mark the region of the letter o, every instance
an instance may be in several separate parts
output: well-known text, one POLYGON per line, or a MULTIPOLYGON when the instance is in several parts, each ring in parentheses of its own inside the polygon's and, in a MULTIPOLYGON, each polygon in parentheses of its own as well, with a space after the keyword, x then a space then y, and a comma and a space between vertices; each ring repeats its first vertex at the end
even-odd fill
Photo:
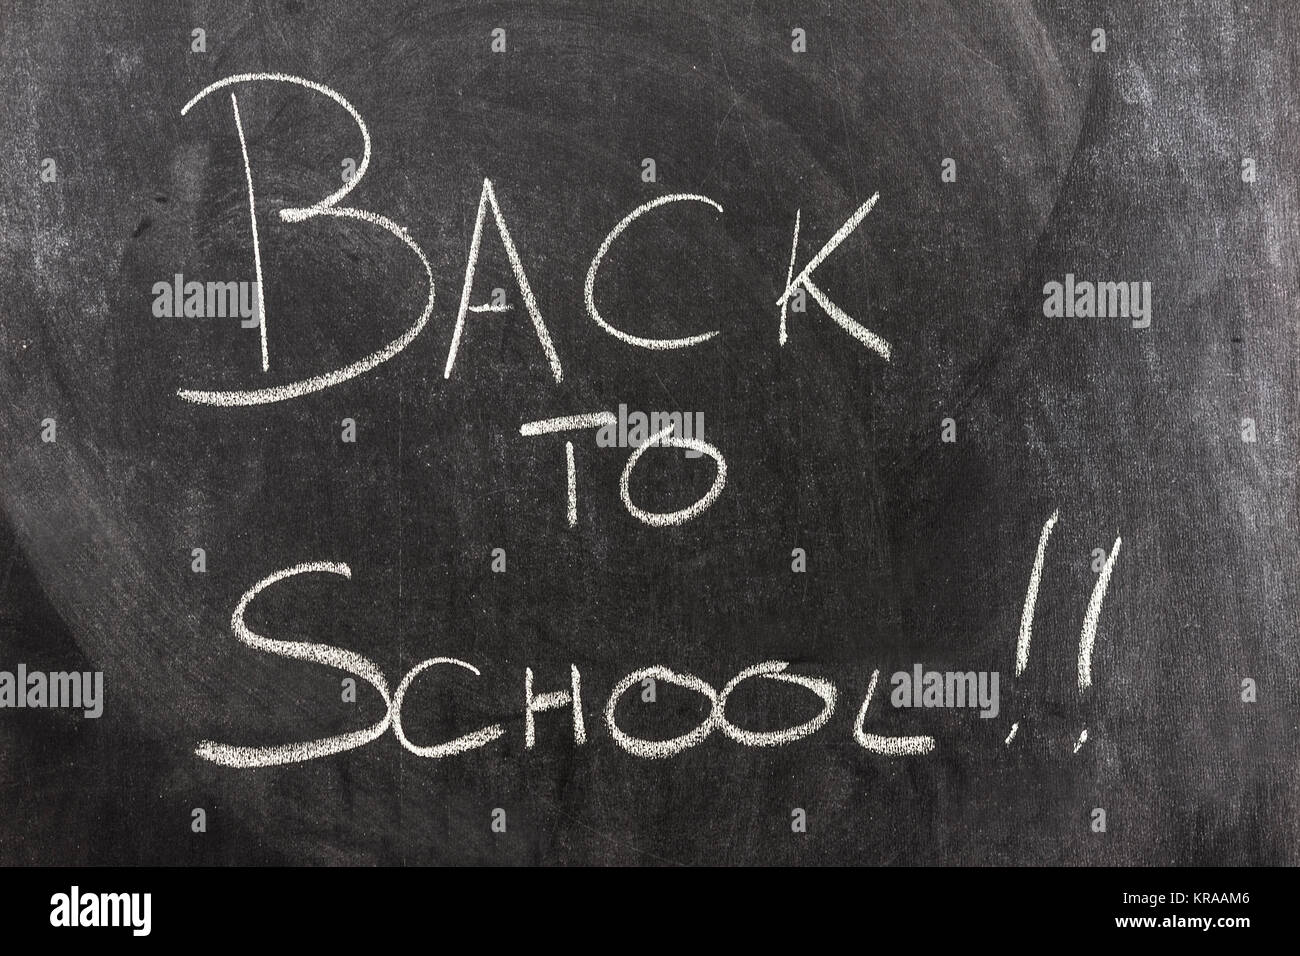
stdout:
POLYGON ((696 438, 678 438, 671 436, 675 426, 670 425, 653 435, 633 451, 628 460, 620 480, 620 496, 629 513, 642 522, 655 527, 661 527, 681 524, 697 516, 713 504, 724 488, 726 481, 726 462, 717 446, 696 438), (715 479, 709 490, 693 504, 674 512, 663 513, 644 511, 631 501, 629 484, 632 472, 640 458, 653 446, 690 449, 706 454, 715 460, 717 467, 715 479))
POLYGON ((823 679, 783 673, 790 664, 786 662, 768 661, 745 669, 725 685, 718 700, 717 707, 718 721, 721 731, 731 739, 749 746, 778 746, 813 734, 829 720, 835 710, 836 692, 834 685, 823 679), (735 726, 727 719, 725 710, 728 697, 742 681, 755 676, 795 684, 806 688, 823 700, 824 706, 819 714, 805 723, 783 730, 764 732, 749 731, 735 726))
POLYGON ((606 723, 616 743, 632 755, 653 759, 671 756, 703 741, 718 725, 718 695, 716 690, 702 679, 690 674, 680 674, 661 666, 650 666, 628 675, 612 689, 605 711, 606 723), (689 733, 663 741, 651 741, 625 734, 616 724, 615 711, 618 701, 626 691, 646 678, 661 680, 698 692, 710 701, 710 712, 708 717, 689 733))

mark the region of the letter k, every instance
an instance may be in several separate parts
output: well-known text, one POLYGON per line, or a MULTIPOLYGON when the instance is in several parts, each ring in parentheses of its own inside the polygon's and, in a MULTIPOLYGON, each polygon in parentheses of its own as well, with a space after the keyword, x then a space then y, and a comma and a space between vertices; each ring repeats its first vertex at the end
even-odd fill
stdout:
POLYGON ((837 305, 813 282, 811 275, 839 245, 846 238, 852 233, 874 206, 879 197, 878 191, 858 209, 825 244, 798 275, 794 275, 795 258, 797 254, 801 211, 797 210, 793 244, 786 288, 776 302, 781 308, 779 342, 783 346, 787 339, 786 319, 789 301, 799 287, 803 287, 831 317, 847 332, 865 346, 880 354, 888 362, 892 350, 887 342, 851 317, 837 305))

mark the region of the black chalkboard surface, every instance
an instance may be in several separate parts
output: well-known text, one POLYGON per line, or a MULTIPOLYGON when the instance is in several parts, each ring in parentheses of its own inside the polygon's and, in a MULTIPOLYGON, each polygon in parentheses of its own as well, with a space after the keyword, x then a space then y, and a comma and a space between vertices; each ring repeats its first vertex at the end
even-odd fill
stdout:
POLYGON ((0 863, 1261 864, 1298 862, 1297 654, 1297 13, 1292 3, 855 2, 785 3, 95 3, 7 3, 0 15, 1 499, 5 556, 0 618, 0 863))

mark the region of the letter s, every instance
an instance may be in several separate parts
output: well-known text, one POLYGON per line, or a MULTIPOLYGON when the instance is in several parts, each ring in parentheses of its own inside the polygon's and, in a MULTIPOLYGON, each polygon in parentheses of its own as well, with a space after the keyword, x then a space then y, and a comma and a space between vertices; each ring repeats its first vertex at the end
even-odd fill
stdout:
POLYGON ((380 721, 365 729, 306 742, 266 746, 238 746, 206 740, 200 742, 195 751, 198 756, 223 766, 243 768, 271 766, 309 760, 361 747, 383 735, 392 722, 392 704, 386 680, 376 664, 361 654, 325 644, 270 639, 254 633, 245 623, 245 612, 251 603, 263 590, 284 579, 304 573, 332 573, 351 579, 350 569, 347 564, 328 562, 307 562, 276 572, 260 581, 243 595, 232 616, 231 627, 237 639, 252 648, 290 658, 327 665, 347 672, 367 681, 378 691, 385 703, 385 713, 380 721))

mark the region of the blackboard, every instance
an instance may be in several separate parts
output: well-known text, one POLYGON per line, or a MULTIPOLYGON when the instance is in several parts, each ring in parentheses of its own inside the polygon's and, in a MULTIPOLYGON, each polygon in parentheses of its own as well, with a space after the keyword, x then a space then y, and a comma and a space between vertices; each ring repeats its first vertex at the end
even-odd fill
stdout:
POLYGON ((0 669, 13 675, 13 705, 0 708, 0 863, 223 864, 1295 864, 1297 842, 1297 419, 1296 14, 1291 4, 988 2, 346 4, 302 1, 216 4, 10 4, 0 16, 3 244, 0 669), (25 696, 33 673, 102 674, 102 714, 25 696), (699 422, 687 447, 637 445, 637 414, 677 437, 699 422), (933 671, 945 683, 930 707, 899 705, 933 671), (962 706, 953 688, 993 689, 997 706, 962 706))

